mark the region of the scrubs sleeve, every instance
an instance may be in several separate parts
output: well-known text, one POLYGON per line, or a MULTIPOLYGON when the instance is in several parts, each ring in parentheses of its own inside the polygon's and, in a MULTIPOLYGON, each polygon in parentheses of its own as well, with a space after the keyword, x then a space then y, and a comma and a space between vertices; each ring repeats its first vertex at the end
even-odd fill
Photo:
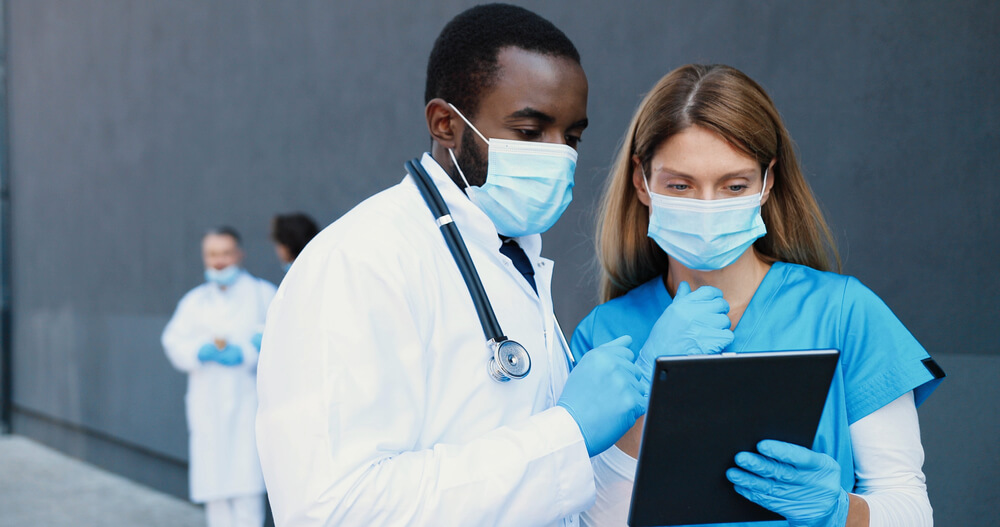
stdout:
POLYGON ((161 337, 161 343, 169 360, 174 368, 183 372, 190 372, 200 368, 202 364, 197 358, 200 348, 204 345, 211 342, 211 338, 205 334, 200 323, 197 305, 199 301, 199 290, 195 289, 186 294, 181 300, 166 327, 161 337))
POLYGON ((360 261, 339 253, 296 263, 283 282, 268 314, 258 373, 259 408, 257 418, 258 449, 276 525, 298 526, 441 525, 547 525, 588 507, 594 496, 593 472, 577 425, 563 408, 556 407, 462 443, 436 444, 421 449, 423 422, 436 417, 429 407, 424 346, 434 325, 433 293, 421 288, 434 287, 433 280, 420 280, 433 272, 420 268, 420 261, 384 262, 407 252, 401 249, 378 260, 360 261))
POLYGON ((848 421, 852 424, 914 389, 918 405, 937 386, 943 374, 925 350, 879 297, 855 278, 849 277, 845 284, 841 317, 842 339, 842 365, 845 379, 848 421))

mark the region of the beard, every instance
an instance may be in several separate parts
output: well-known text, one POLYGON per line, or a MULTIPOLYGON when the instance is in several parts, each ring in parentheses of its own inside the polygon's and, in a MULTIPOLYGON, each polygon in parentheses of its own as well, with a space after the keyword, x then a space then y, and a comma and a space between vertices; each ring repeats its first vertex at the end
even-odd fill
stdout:
MULTIPOLYGON (((486 182, 487 170, 487 157, 479 149, 481 139, 474 135, 470 128, 466 127, 461 137, 460 152, 456 154, 456 159, 470 186, 481 186, 486 182)), ((461 188, 466 187, 457 168, 452 166, 450 176, 461 188)))

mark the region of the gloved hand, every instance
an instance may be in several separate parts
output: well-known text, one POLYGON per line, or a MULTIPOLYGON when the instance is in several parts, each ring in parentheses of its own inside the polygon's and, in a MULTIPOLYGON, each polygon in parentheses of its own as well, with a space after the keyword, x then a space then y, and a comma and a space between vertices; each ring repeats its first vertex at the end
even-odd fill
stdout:
POLYGON ((588 352, 581 358, 570 374, 557 403, 568 411, 581 430, 589 455, 593 457, 608 449, 628 430, 645 411, 648 403, 648 384, 640 383, 641 374, 633 362, 636 354, 627 347, 631 342, 631 337, 623 336, 588 352))
POLYGON ((243 361, 243 354, 241 348, 232 344, 228 344, 225 348, 218 352, 214 360, 220 364, 227 366, 233 366, 241 364, 243 361))
POLYGON ((254 334, 251 338, 251 343, 257 350, 259 352, 261 348, 262 338, 262 333, 259 332, 254 334))
POLYGON ((200 348, 197 356, 200 362, 206 362, 214 360, 219 351, 217 347, 212 343, 207 343, 200 348))
POLYGON ((656 357, 667 355, 687 355, 716 353, 720 352, 734 340, 734 333, 730 330, 731 322, 727 314, 729 310, 728 302, 724 299, 721 290, 711 286, 702 286, 692 293, 688 282, 680 282, 673 300, 654 325, 636 360, 636 364, 640 367, 645 383, 650 384, 656 357))
POLYGON ((726 473, 727 479, 733 483, 737 492, 746 498, 785 517, 791 527, 843 527, 846 523, 849 506, 848 494, 840 485, 841 469, 838 463, 830 456, 793 444, 772 440, 763 440, 756 446, 760 455, 748 452, 739 452, 734 459, 740 468, 730 468, 726 473))

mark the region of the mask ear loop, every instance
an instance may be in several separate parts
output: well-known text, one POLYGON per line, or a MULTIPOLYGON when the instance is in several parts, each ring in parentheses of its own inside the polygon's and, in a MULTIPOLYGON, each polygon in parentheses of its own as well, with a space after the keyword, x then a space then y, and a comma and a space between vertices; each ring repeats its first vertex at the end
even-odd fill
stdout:
POLYGON ((762 200, 766 187, 766 183, 769 170, 769 166, 765 166, 764 171, 763 177, 762 188, 759 195, 759 200, 762 200))
POLYGON ((640 168, 644 185, 648 195, 653 196, 655 196, 655 194, 651 192, 647 181, 647 177, 644 171, 644 168, 640 162, 639 164, 640 168))
POLYGON ((449 107, 451 107, 468 126, 489 146, 490 142, 455 106, 448 102, 449 107))
MULTIPOLYGON (((448 103, 448 106, 457 113, 460 118, 489 146, 489 141, 453 104, 448 103)), ((468 189, 471 186, 467 180, 453 152, 453 149, 449 148, 448 150, 451 158, 462 179, 466 186, 464 190, 468 189)))
POLYGON ((465 184, 463 191, 467 189, 471 186, 467 180, 460 166, 457 161, 456 157, 453 152, 453 149, 449 148, 448 147, 448 151, 454 165, 458 171, 462 179, 465 184))

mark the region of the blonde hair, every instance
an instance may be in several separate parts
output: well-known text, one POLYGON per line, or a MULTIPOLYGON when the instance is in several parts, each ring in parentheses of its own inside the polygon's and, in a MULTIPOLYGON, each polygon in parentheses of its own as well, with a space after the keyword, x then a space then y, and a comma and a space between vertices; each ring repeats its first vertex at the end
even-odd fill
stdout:
POLYGON ((735 148, 753 158, 764 167, 776 160, 769 174, 774 183, 761 213, 768 232, 754 243, 755 251, 767 261, 781 261, 805 265, 820 270, 840 270, 840 262, 833 237, 814 197, 800 170, 792 142, 771 99, 757 83, 735 68, 723 65, 685 65, 664 76, 645 97, 635 112, 610 172, 601 202, 596 233, 597 255, 601 265, 600 294, 602 302, 618 297, 656 276, 667 273, 668 257, 654 241, 647 237, 649 210, 638 198, 633 182, 633 156, 638 158, 648 174, 649 164, 657 148, 674 135, 694 125, 716 132, 735 148))

